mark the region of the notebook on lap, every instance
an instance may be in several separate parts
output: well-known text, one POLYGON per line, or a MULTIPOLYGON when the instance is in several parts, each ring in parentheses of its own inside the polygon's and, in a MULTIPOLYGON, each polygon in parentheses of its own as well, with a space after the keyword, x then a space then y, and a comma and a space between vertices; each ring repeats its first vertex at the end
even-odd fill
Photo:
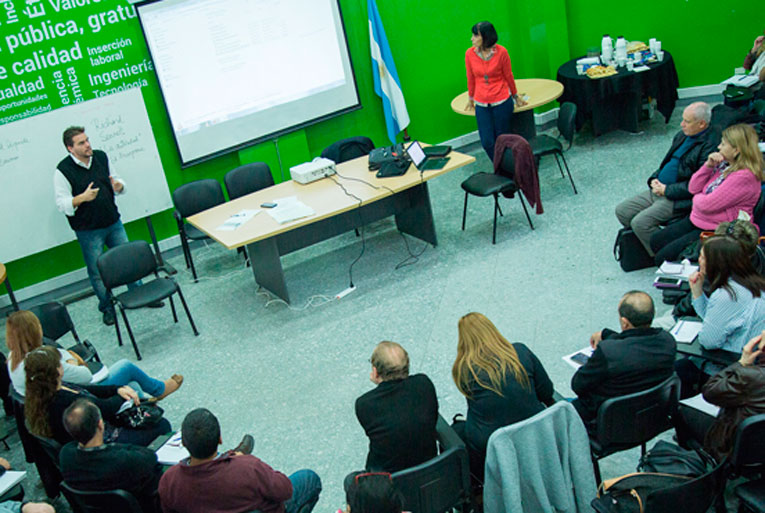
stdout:
POLYGON ((434 158, 427 155, 418 141, 414 141, 406 150, 408 155, 412 162, 419 171, 434 170, 441 169, 446 165, 449 160, 449 157, 439 158, 434 158))

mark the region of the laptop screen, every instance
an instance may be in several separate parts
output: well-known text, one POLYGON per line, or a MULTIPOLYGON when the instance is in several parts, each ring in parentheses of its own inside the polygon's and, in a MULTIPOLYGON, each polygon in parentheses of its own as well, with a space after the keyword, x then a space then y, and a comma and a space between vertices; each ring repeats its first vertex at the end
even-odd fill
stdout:
POLYGON ((415 141, 408 147, 407 152, 415 166, 418 167, 425 161, 426 155, 423 150, 418 141, 415 141))

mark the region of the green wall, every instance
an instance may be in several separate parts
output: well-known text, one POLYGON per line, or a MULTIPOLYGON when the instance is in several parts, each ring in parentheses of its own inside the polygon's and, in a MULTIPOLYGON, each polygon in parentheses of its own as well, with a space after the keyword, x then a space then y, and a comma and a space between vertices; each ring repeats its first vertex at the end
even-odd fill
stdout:
MULTIPOLYGON (((448 108, 452 97, 465 90, 464 53, 470 43, 470 27, 477 21, 487 19, 495 22, 501 43, 509 49, 516 77, 554 78, 559 64, 584 52, 588 46, 597 46, 604 31, 642 40, 657 36, 675 57, 682 87, 718 82, 731 73, 762 28, 755 1, 739 2, 735 9, 710 0, 687 0, 649 1, 638 8, 600 0, 538 0, 534 2, 487 1, 475 4, 437 1, 376 0, 396 62, 411 119, 410 136, 429 142, 443 141, 475 130, 473 119, 455 114, 448 108), (703 48, 705 41, 719 41, 716 48, 703 48)), ((113 87, 136 83, 141 86, 170 190, 190 181, 210 177, 221 180, 226 171, 244 162, 263 160, 270 165, 278 182, 280 177, 273 141, 182 170, 152 69, 143 69, 106 87, 102 75, 131 65, 150 64, 139 24, 127 0, 0 0, 0 68, 0 116, 0 124, 13 121, 9 118, 36 107, 60 108, 66 101, 89 100, 113 87), (77 58, 76 45, 83 56, 67 62, 29 70, 18 76, 13 70, 36 52, 64 51, 77 58), (89 62, 88 48, 126 39, 133 43, 121 49, 123 59, 102 64, 89 62), (10 87, 42 78, 46 99, 12 108, 9 102, 33 97, 41 91, 14 95, 10 87), (49 29, 62 28, 64 33, 47 39, 42 24, 49 29), (20 45, 29 36, 29 45, 20 45), (62 87, 66 100, 59 95, 62 87)), ((362 109, 279 138, 279 148, 285 168, 319 154, 322 148, 338 139, 353 135, 367 134, 379 145, 387 144, 380 100, 373 91, 365 0, 340 0, 361 101, 362 109)), ((71 243, 6 264, 16 289, 83 267, 78 244, 71 243)), ((162 239, 178 234, 170 211, 152 216, 158 236, 162 239)), ((148 238, 145 223, 136 221, 126 227, 131 238, 148 238)))

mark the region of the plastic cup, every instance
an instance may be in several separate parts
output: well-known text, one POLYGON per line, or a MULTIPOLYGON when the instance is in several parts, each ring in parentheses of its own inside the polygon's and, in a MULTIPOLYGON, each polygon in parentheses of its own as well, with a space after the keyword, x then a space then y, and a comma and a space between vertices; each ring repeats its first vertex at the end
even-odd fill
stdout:
POLYGON ((633 71, 634 67, 634 62, 630 60, 628 60, 626 66, 628 71, 633 71))
POLYGON ((656 56, 659 62, 663 61, 664 52, 660 50, 656 52, 656 56))
POLYGON ((577 64, 576 67, 576 71, 578 75, 582 75, 585 73, 584 68, 585 67, 581 64, 577 64))

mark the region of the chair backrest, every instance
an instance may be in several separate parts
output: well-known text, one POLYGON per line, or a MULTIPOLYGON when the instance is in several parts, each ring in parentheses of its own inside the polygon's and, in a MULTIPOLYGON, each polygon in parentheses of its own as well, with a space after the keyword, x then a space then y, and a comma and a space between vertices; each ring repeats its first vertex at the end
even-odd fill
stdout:
POLYGON ((43 332, 43 336, 55 341, 67 333, 71 332, 77 343, 81 343, 75 329, 71 318, 65 305, 58 301, 53 301, 31 307, 29 310, 37 316, 42 326, 43 332))
POLYGON ((657 435, 673 427, 672 418, 676 411, 680 392, 680 379, 674 374, 668 379, 653 387, 643 391, 609 399, 602 403, 598 410, 596 423, 597 439, 604 452, 609 452, 633 447, 648 441, 657 435))
POLYGON ((246 164, 230 170, 224 177, 224 183, 230 200, 232 200, 270 186, 274 185, 274 181, 269 166, 263 162, 257 162, 246 164))
POLYGON ((561 105, 558 116, 557 126, 560 133, 569 144, 569 148, 572 144, 575 131, 575 121, 577 109, 576 104, 569 102, 565 102, 561 105))
POLYGON ((500 164, 500 170, 502 171, 502 175, 514 180, 515 172, 515 164, 513 152, 511 148, 506 148, 502 154, 502 158, 500 164))
POLYGON ((30 433, 38 442, 43 450, 43 451, 52 464, 60 471, 60 462, 59 457, 62 445, 59 442, 53 439, 36 435, 32 433, 30 433))
POLYGON ((172 194, 173 202, 181 218, 185 218, 223 203, 225 201, 221 185, 216 179, 202 179, 182 185, 174 190, 172 194))
POLYGON ((733 447, 729 456, 729 460, 733 473, 737 475, 746 475, 765 469, 765 414, 758 414, 750 417, 742 421, 739 425, 736 431, 733 443, 733 447))
POLYGON ((97 264, 104 286, 108 289, 134 282, 156 271, 157 265, 153 251, 146 241, 138 240, 119 245, 109 249, 98 258, 97 264))
POLYGON ((404 498, 404 510, 414 513, 442 513, 450 510, 457 505, 468 503, 470 495, 470 483, 468 457, 465 447, 458 446, 449 449, 428 461, 417 466, 394 473, 392 478, 396 486, 401 492, 404 498))
POLYGON ((370 138, 363 136, 357 136, 343 139, 332 144, 322 151, 321 156, 332 160, 338 164, 361 156, 368 155, 375 147, 373 142, 370 138))
POLYGON ((706 474, 682 484, 653 491, 647 496, 644 511, 652 513, 707 512, 722 491, 725 481, 726 464, 723 462, 706 474))
POLYGON ((73 488, 65 482, 61 482, 62 491, 74 510, 83 513, 102 513, 107 511, 110 513, 144 513, 137 500, 132 494, 124 490, 119 489, 104 491, 88 491, 78 490, 73 488))

